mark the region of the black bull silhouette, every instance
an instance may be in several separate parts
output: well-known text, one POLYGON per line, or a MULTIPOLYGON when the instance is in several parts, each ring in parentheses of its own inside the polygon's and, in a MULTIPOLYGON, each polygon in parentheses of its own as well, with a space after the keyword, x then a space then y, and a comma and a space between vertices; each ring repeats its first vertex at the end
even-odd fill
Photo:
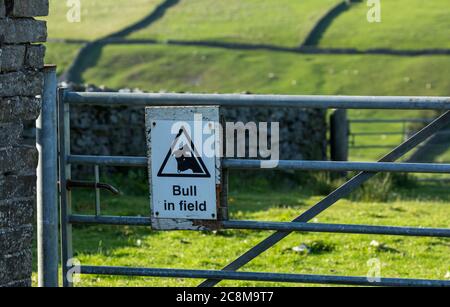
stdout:
POLYGON ((195 174, 203 173, 203 171, 198 161, 192 152, 187 145, 181 145, 179 149, 173 152, 173 154, 177 162, 177 171, 178 173, 190 170, 195 174))

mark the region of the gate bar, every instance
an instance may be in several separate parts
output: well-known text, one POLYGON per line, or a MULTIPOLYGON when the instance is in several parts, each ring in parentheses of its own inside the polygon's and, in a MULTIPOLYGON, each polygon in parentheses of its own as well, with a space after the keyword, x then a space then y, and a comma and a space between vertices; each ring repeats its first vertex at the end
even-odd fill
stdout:
MULTIPOLYGON (((281 169, 311 171, 333 171, 337 172, 348 171, 381 172, 429 173, 450 173, 450 164, 436 163, 406 163, 384 162, 354 162, 332 161, 289 160, 280 160, 274 168, 261 168, 261 162, 266 160, 234 159, 222 159, 222 167, 229 169, 250 169, 273 170, 281 169)), ((147 167, 147 157, 106 156, 70 155, 67 158, 68 163, 75 164, 89 164, 107 166, 126 166, 147 167)))
MULTIPOLYGON (((362 234, 375 234, 384 235, 407 236, 446 237, 450 237, 450 229, 410 227, 379 226, 363 225, 333 224, 313 223, 291 222, 276 222, 254 221, 244 221, 233 220, 229 221, 220 221, 221 225, 225 229, 267 230, 288 231, 314 232, 337 233, 362 234)), ((148 217, 133 217, 111 216, 71 215, 68 221, 73 224, 92 224, 132 226, 151 226, 151 219, 148 217)))
POLYGON ((363 225, 335 224, 312 223, 296 222, 270 222, 248 221, 235 221, 231 220, 222 222, 225 229, 237 229, 260 230, 292 231, 313 232, 337 233, 358 234, 374 234, 383 235, 406 236, 442 237, 450 237, 450 229, 410 227, 381 226, 363 225))
POLYGON ((292 274, 278 273, 254 272, 243 272, 208 270, 165 269, 149 268, 116 267, 100 266, 79 266, 80 274, 114 275, 131 276, 163 277, 168 278, 191 278, 195 279, 199 278, 237 280, 260 281, 296 283, 321 284, 350 285, 394 287, 414 286, 415 287, 450 287, 450 281, 440 280, 409 279, 391 278, 382 278, 378 281, 370 282, 367 277, 341 276, 292 274))
POLYGON ((264 170, 285 169, 292 170, 315 171, 333 171, 337 172, 346 171, 377 172, 396 172, 419 173, 450 173, 450 164, 436 163, 406 163, 384 162, 353 162, 331 161, 316 161, 284 160, 280 160, 275 168, 261 168, 261 162, 265 160, 250 160, 228 159, 223 159, 223 167, 233 169, 260 169, 264 170))
POLYGON ((128 226, 151 226, 151 218, 147 217, 123 216, 110 216, 102 215, 104 216, 84 215, 73 214, 69 216, 69 223, 76 224, 94 224, 105 225, 128 226))
POLYGON ((104 166, 124 166, 133 167, 131 166, 140 167, 148 167, 148 158, 143 156, 142 157, 138 156, 104 156, 82 155, 67 155, 67 163, 74 164, 86 164, 104 166))
POLYGON ((57 95, 56 91, 57 85, 56 70, 56 66, 47 64, 44 68, 44 91, 43 91, 41 112, 39 117, 36 121, 36 146, 39 152, 39 160, 37 170, 37 241, 38 275, 38 287, 58 287, 58 265, 59 261, 58 252, 58 210, 57 161, 57 95))
POLYGON ((94 105, 111 107, 116 106, 167 106, 218 105, 224 107, 282 107, 305 108, 321 108, 328 109, 332 108, 349 109, 421 109, 450 110, 450 97, 424 97, 384 96, 330 96, 308 95, 255 95, 233 94, 187 94, 165 93, 119 93, 115 92, 111 93, 105 92, 66 92, 64 98, 65 102, 75 105, 94 105))
POLYGON ((357 123, 355 124, 364 123, 376 123, 374 124, 381 123, 403 123, 407 122, 412 123, 429 123, 433 121, 435 119, 431 118, 402 118, 404 119, 398 118, 400 119, 349 119, 348 121, 351 123, 357 123))
MULTIPOLYGON (((315 217, 333 205, 339 200, 349 194, 364 183, 373 177, 377 173, 361 172, 306 211, 293 220, 293 222, 307 222, 315 217)), ((391 162, 398 159, 420 144, 431 136, 437 131, 447 126, 450 122, 450 111, 448 111, 415 134, 409 139, 404 142, 380 159, 379 162, 391 162)), ((243 266, 270 248, 289 235, 291 231, 277 231, 237 258, 232 262, 223 268, 224 271, 235 271, 243 266)), ((209 279, 198 285, 201 287, 211 287, 217 284, 220 280, 209 279)))

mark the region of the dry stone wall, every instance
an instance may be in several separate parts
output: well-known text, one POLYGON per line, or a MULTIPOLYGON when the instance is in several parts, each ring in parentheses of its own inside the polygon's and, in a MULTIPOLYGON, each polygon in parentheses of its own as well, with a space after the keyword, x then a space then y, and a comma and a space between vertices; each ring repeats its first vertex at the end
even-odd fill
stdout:
MULTIPOLYGON (((144 108, 134 108, 120 107, 110 108, 86 106, 71 107, 71 153, 76 154, 113 155, 146 155, 146 151, 144 119, 144 108)), ((327 128, 326 111, 317 109, 301 109, 279 108, 237 108, 225 109, 223 113, 226 121, 233 122, 241 121, 245 123, 252 121, 257 122, 279 122, 280 130, 280 158, 285 159, 295 159, 318 160, 326 159, 327 144, 326 139, 327 128)), ((85 87, 72 85, 72 90, 79 91, 113 91, 110 89, 100 88, 92 86, 85 87)), ((130 91, 126 89, 121 91, 130 91)))

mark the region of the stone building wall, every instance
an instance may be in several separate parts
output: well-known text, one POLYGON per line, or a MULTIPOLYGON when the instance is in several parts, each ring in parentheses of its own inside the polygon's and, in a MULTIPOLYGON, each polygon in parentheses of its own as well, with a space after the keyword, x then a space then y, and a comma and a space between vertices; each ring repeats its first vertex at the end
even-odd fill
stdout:
POLYGON ((36 182, 36 170, 38 155, 36 148, 25 144, 23 137, 23 126, 34 122, 38 116, 40 108, 40 100, 37 96, 41 95, 43 84, 44 46, 40 44, 46 40, 47 34, 45 21, 36 20, 32 17, 48 15, 48 0, 0 0, 0 286, 31 286, 32 256, 33 220, 35 204, 36 182))

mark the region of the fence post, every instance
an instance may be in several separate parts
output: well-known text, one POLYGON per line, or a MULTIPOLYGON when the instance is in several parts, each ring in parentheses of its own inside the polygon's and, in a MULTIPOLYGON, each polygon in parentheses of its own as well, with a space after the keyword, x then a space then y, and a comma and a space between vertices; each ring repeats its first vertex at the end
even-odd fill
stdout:
POLYGON ((330 157, 332 161, 348 161, 349 134, 349 124, 347 118, 347 110, 343 109, 337 109, 331 114, 330 119, 330 157))
POLYGON ((44 89, 42 99, 42 106, 40 116, 36 121, 37 133, 37 138, 36 145, 39 152, 39 161, 37 171, 37 231, 38 287, 58 287, 58 204, 57 199, 58 195, 57 178, 57 114, 56 91, 57 86, 56 69, 55 65, 44 67, 44 89))

